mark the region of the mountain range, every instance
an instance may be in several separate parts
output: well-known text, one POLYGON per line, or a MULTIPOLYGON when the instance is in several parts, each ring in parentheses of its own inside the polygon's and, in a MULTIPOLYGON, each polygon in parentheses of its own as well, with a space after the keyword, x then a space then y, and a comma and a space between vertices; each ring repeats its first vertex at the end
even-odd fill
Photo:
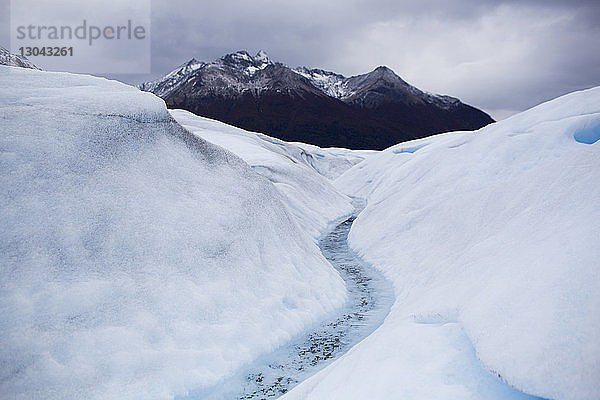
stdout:
POLYGON ((407 83, 387 67, 381 66, 368 73, 350 77, 324 70, 303 67, 291 68, 279 62, 273 62, 263 50, 252 56, 246 51, 237 51, 208 63, 192 59, 158 80, 141 84, 139 88, 162 97, 169 108, 179 108, 249 130, 257 131, 288 141, 300 141, 321 146, 344 147, 354 149, 383 149, 397 143, 448 131, 478 129, 494 121, 488 114, 453 97, 427 93, 407 83))

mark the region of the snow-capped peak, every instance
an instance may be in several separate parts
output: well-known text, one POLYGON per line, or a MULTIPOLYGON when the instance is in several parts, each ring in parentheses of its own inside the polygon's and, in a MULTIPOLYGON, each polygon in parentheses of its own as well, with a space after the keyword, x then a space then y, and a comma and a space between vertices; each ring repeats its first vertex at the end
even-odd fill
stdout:
POLYGON ((254 57, 255 61, 261 62, 262 64, 266 64, 270 63, 270 60, 267 54, 264 50, 260 50, 254 57))
POLYGON ((159 96, 163 96, 175 88, 194 72, 207 65, 193 58, 192 59, 178 67, 162 78, 153 81, 140 84, 138 88, 145 91, 149 91, 159 96))
POLYGON ((368 75, 376 76, 381 79, 385 79, 398 80, 406 84, 406 82, 401 78, 392 70, 389 67, 385 66, 379 66, 376 68, 370 73, 368 75))
POLYGON ((243 50, 228 54, 222 57, 214 63, 216 64, 243 71, 247 76, 251 76, 259 70, 262 70, 272 63, 269 59, 265 51, 261 50, 253 57, 247 51, 243 50))
POLYGON ((200 68, 204 65, 206 65, 204 63, 199 61, 194 58, 192 58, 192 59, 182 65, 167 75, 167 77, 177 76, 181 76, 186 75, 200 68))
POLYGON ((247 68, 245 72, 249 75, 253 75, 256 71, 261 70, 265 68, 272 63, 267 54, 264 50, 260 50, 253 58, 254 61, 254 65, 247 68))
POLYGON ((225 61, 234 60, 240 62, 240 61, 253 62, 253 59, 247 51, 243 50, 232 53, 223 56, 221 59, 225 61))
MULTIPOLYGON (((236 96, 244 92, 250 92, 257 97, 267 86, 276 82, 285 90, 297 93, 296 89, 300 86, 306 90, 333 98, 360 108, 377 108, 385 103, 406 104, 425 104, 447 110, 459 107, 461 103, 458 99, 426 93, 406 82, 392 70, 385 66, 380 66, 367 73, 348 77, 334 72, 316 68, 299 67, 292 69, 282 64, 272 61, 263 49, 253 55, 244 49, 224 55, 211 62, 205 63, 192 59, 179 67, 160 80, 139 85, 140 89, 153 92, 163 98, 184 86, 190 81, 198 82, 200 86, 212 89, 205 95, 210 96, 218 92, 227 97, 236 96)), ((195 86, 190 92, 197 92, 199 86, 195 86)))

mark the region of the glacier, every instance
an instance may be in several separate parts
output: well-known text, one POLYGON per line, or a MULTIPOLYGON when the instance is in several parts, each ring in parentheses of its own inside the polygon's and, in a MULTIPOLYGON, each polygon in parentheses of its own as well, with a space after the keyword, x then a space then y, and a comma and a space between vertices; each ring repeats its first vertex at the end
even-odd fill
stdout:
MULTIPOLYGON (((0 206, 1 212, 0 291, 0 399, 169 399, 197 388, 213 385, 245 363, 277 347, 342 306, 346 296, 342 279, 319 252, 309 224, 304 231, 296 222, 275 186, 235 155, 188 132, 173 120, 161 99, 121 83, 88 76, 0 67, 0 166, 0 206)), ((348 199, 340 194, 342 204, 348 199)))
POLYGON ((0 66, 0 210, 0 311, 0 399, 173 399, 217 389, 235 374, 340 312, 348 296, 342 279, 320 253, 317 242, 330 223, 352 213, 352 197, 365 199, 367 206, 356 218, 349 233, 349 246, 393 283, 394 303, 381 326, 345 354, 283 396, 284 400, 305 399, 425 398, 446 399, 554 399, 577 400, 600 398, 600 268, 600 167, 600 87, 572 93, 473 132, 452 132, 398 144, 378 153, 287 142, 179 110, 167 110, 162 99, 118 82, 94 77, 0 66))
POLYGON ((189 111, 175 109, 168 112, 184 127, 197 136, 232 152, 244 160, 257 172, 268 179, 283 196, 285 205, 297 224, 317 239, 331 220, 350 214, 354 211, 350 198, 337 190, 331 180, 375 152, 371 151, 355 151, 339 148, 322 148, 302 143, 287 142, 258 133, 246 131, 209 118, 197 116, 189 111))
POLYGON ((527 398, 522 392, 546 398, 579 400, 600 398, 600 247, 600 148, 597 140, 600 117, 600 87, 566 95, 474 132, 452 132, 396 145, 367 159, 341 175, 334 183, 345 193, 366 198, 369 204, 356 220, 349 235, 349 242, 365 260, 379 268, 395 285, 396 302, 382 326, 344 356, 285 395, 282 399, 362 399, 369 398, 502 399, 527 398), (513 391, 494 382, 504 381, 521 392, 513 391))

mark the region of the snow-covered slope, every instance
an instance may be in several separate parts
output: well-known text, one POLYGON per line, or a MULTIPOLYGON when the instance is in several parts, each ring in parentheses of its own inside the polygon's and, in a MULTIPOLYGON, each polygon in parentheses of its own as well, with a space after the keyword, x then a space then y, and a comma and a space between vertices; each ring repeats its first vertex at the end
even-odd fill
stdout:
POLYGON ((390 69, 384 66, 379 66, 371 72, 350 77, 346 77, 337 73, 320 69, 309 69, 305 67, 298 67, 292 70, 308 79, 311 83, 330 96, 337 98, 347 103, 358 105, 368 108, 375 108, 386 102, 399 102, 407 104, 433 104, 442 109, 449 109, 460 104, 460 100, 450 96, 427 93, 407 83, 390 69))
POLYGON ((521 391, 553 399, 599 399, 600 391, 600 173, 600 87, 567 95, 473 133, 456 132, 396 145, 350 169, 337 180, 337 186, 352 194, 368 198, 368 205, 352 226, 350 244, 394 282, 397 300, 383 326, 345 356, 286 395, 284 399, 492 399, 523 398, 522 394, 497 383, 496 375, 521 391))
POLYGON ((284 342, 309 324, 340 307, 345 296, 342 280, 321 255, 309 233, 300 230, 284 204, 286 200, 273 185, 236 156, 187 132, 170 117, 161 99, 120 83, 87 76, 0 67, 0 170, 0 313, 0 399, 170 399, 189 390, 211 385, 246 362, 284 342))
POLYGON ((190 76, 190 74, 199 69, 204 67, 207 64, 200 62, 193 58, 184 64, 172 71, 164 77, 158 80, 144 83, 138 86, 142 90, 156 94, 158 96, 163 96, 184 82, 186 78, 190 76))
POLYGON ((247 131, 224 123, 219 121, 199 116, 184 110, 168 110, 176 120, 196 134, 210 136, 214 141, 238 155, 252 166, 258 165, 259 161, 268 162, 263 158, 253 159, 253 155, 259 157, 255 152, 264 152, 264 148, 276 158, 285 157, 292 163, 297 163, 308 167, 329 180, 335 179, 350 168, 361 162, 366 158, 379 152, 374 150, 354 150, 332 147, 324 148, 309 144, 298 142, 288 142, 256 132, 247 131), (249 143, 247 149, 242 143, 249 143), (241 143, 240 146, 233 145, 237 142, 241 143), (256 147, 257 143, 263 150, 256 147))
POLYGON ((273 64, 264 51, 259 51, 254 57, 245 51, 241 51, 234 53, 228 54, 218 59, 208 63, 197 61, 194 57, 165 76, 153 81, 140 84, 139 89, 151 92, 163 98, 195 78, 198 73, 207 75, 203 85, 196 85, 198 90, 202 86, 206 86, 209 93, 218 92, 229 97, 235 97, 241 93, 249 91, 257 94, 268 84, 261 80, 255 81, 251 79, 257 71, 260 71, 273 64))
POLYGON ((19 67, 34 69, 41 69, 36 66, 30 61, 25 57, 10 53, 10 51, 0 46, 0 65, 14 66, 19 67))
POLYGON ((284 197, 286 205, 298 224, 317 238, 330 221, 351 213, 353 209, 350 199, 335 189, 328 177, 338 176, 342 171, 363 160, 369 152, 353 151, 345 149, 324 149, 300 143, 289 143, 264 135, 250 132, 213 120, 195 115, 185 110, 170 110, 172 116, 182 125, 190 131, 209 142, 219 145, 239 156, 257 172, 270 180, 284 197))
POLYGON ((346 95, 348 91, 347 86, 347 78, 340 74, 333 72, 320 69, 311 69, 304 67, 298 67, 293 69, 293 71, 307 78, 312 84, 320 89, 328 95, 342 100, 346 95))

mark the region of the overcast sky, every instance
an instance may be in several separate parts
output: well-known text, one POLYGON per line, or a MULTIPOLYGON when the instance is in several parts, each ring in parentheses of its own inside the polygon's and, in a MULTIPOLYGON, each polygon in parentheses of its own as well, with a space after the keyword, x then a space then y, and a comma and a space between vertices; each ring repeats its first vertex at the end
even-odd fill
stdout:
POLYGON ((151 57, 152 74, 112 76, 135 84, 162 75, 193 57, 203 61, 210 61, 232 51, 244 49, 254 53, 263 48, 272 59, 294 67, 301 65, 331 70, 347 75, 365 73, 380 65, 386 65, 411 84, 427 91, 455 96, 500 118, 570 91, 600 85, 600 1, 520 0, 516 1, 462 0, 364 0, 310 0, 298 1, 276 0, 224 0, 210 1, 186 0, 164 1, 154 0, 152 4, 151 57))

